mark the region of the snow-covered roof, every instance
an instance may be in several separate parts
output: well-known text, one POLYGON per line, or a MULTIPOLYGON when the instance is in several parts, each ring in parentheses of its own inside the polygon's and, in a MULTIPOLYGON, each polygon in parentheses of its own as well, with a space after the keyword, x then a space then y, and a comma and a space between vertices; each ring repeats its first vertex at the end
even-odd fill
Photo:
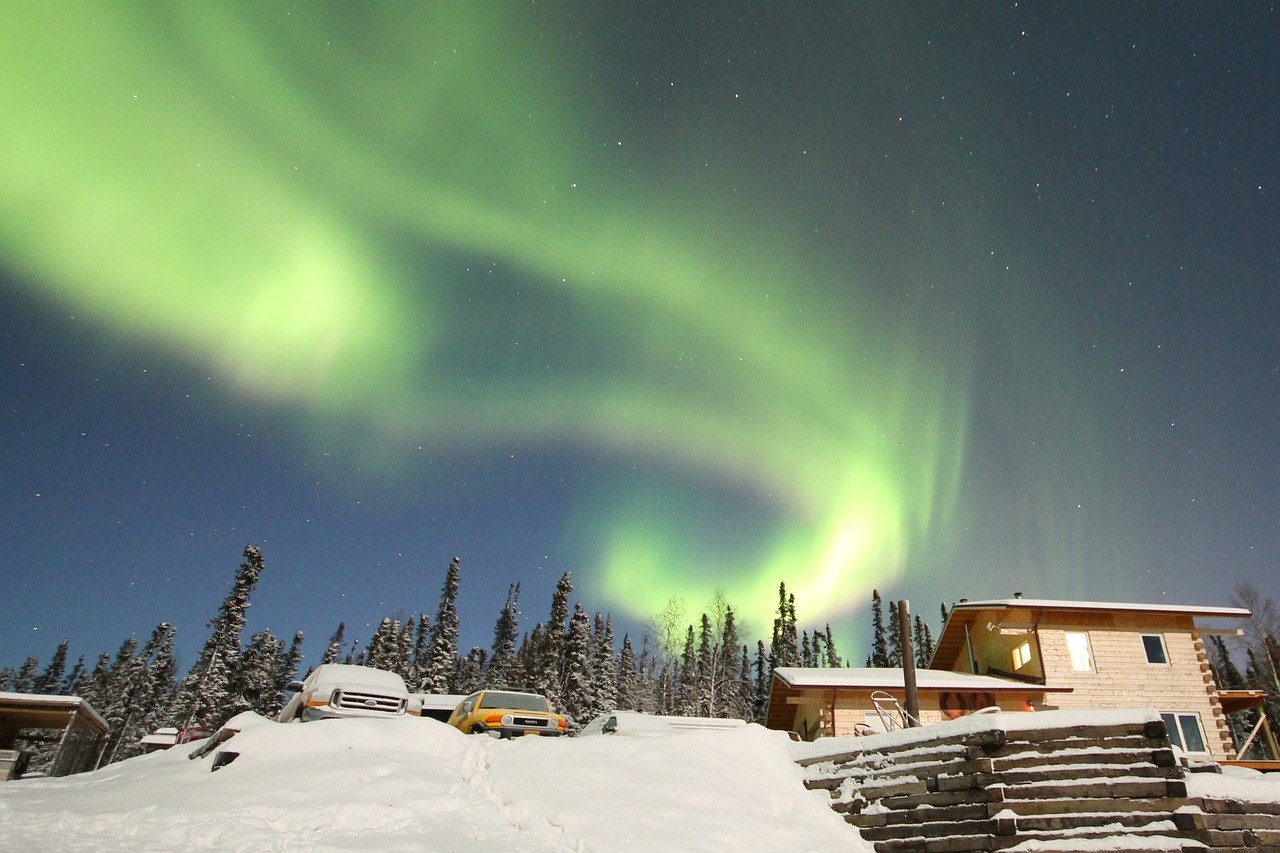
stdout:
POLYGON ((1037 599, 1015 597, 1011 598, 959 602, 951 610, 1007 608, 1071 610, 1175 613, 1206 616, 1240 618, 1246 618, 1252 615, 1247 608, 1142 603, 1071 600, 1037 599))
MULTIPOLYGON (((20 693, 0 691, 0 705, 6 706, 10 711, 9 717, 15 717, 13 711, 28 710, 34 712, 44 712, 45 717, 58 712, 77 713, 89 718, 99 729, 107 730, 108 724, 98 711, 93 708, 84 698, 76 696, 20 693)), ((34 719, 21 724, 35 727, 39 721, 34 719)))
MULTIPOLYGON (((773 673, 789 687, 797 688, 904 689, 904 676, 902 668, 834 668, 778 667, 773 673)), ((1027 692, 1070 692, 1070 687, 1050 687, 1009 679, 940 670, 916 669, 917 689, 924 690, 978 692, 1012 691, 1027 692)))

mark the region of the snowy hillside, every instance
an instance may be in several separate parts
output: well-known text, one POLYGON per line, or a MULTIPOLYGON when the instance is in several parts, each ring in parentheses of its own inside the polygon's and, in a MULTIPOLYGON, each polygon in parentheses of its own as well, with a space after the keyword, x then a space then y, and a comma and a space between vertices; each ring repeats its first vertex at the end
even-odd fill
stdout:
POLYGON ((211 756, 189 761, 190 745, 126 761, 89 774, 61 779, 24 780, 0 785, 0 835, 9 849, 172 850, 176 849, 267 850, 271 849, 504 851, 719 850, 871 850, 826 804, 827 793, 805 791, 784 735, 754 725, 727 732, 683 732, 657 737, 593 737, 502 741, 463 734, 435 721, 413 718, 389 720, 335 720, 302 725, 282 725, 259 720, 222 747, 240 753, 235 762, 211 773, 211 756))

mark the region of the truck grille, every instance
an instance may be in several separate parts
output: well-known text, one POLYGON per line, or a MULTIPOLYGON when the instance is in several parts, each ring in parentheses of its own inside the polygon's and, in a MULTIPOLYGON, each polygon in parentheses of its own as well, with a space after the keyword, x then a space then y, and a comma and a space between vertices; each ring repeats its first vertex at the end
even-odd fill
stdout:
POLYGON ((399 714, 404 708, 404 700, 400 698, 364 692, 335 690, 331 702, 332 706, 347 710, 356 710, 380 712, 392 714, 399 714))
POLYGON ((512 724, 518 726, 536 728, 556 728, 556 723, 554 719, 541 717, 536 717, 512 715, 512 724))

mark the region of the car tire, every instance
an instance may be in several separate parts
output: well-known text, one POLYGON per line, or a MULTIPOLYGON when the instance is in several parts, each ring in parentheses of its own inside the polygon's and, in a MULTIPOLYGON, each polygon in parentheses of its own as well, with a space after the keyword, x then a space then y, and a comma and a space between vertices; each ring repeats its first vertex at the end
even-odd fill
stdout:
POLYGON ((483 725, 476 723, 478 724, 473 724, 470 730, 470 734, 484 734, 488 731, 483 725))

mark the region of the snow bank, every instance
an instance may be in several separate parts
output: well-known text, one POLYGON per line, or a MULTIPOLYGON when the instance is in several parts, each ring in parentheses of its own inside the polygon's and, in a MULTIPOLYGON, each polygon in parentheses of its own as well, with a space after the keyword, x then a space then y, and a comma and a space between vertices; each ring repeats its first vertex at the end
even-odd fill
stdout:
POLYGON ((336 719, 302 725, 250 725, 220 748, 240 753, 233 763, 211 773, 212 756, 188 761, 189 745, 122 762, 93 773, 59 779, 24 780, 0 785, 0 835, 12 849, 167 850, 171 849, 466 850, 556 851, 776 849, 797 850, 872 850, 826 805, 827 793, 805 791, 783 734, 753 725, 725 732, 678 732, 662 738, 496 739, 466 735, 430 719, 336 719))

